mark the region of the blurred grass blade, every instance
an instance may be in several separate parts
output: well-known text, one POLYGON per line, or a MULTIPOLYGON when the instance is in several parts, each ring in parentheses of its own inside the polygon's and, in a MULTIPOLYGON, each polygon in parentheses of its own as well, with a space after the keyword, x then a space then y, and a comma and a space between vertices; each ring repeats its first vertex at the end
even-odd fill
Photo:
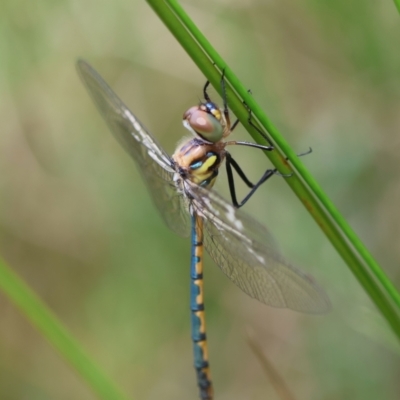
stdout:
POLYGON ((128 398, 120 392, 112 381, 101 372, 94 362, 90 360, 70 334, 52 312, 12 270, 0 259, 0 287, 8 297, 20 310, 24 315, 61 354, 63 358, 69 362, 75 370, 97 395, 100 398, 106 400, 126 400, 128 398))
POLYGON ((399 13, 400 13, 400 0, 394 0, 394 2, 396 6, 399 13))
POLYGON ((257 358, 262 366, 264 370, 265 374, 268 378, 277 395, 280 400, 296 400, 295 396, 293 395, 288 386, 282 377, 277 370, 273 365, 268 359, 266 355, 262 350, 260 343, 258 343, 253 332, 249 330, 247 332, 247 341, 250 347, 254 354, 257 358))
POLYGON ((226 88, 230 107, 243 125, 258 143, 265 143, 260 135, 248 123, 248 112, 243 103, 247 104, 252 111, 252 115, 269 135, 277 146, 277 151, 265 153, 281 173, 294 173, 291 177, 284 180, 292 189, 326 235, 373 301, 382 313, 400 340, 400 296, 396 289, 377 263, 351 228, 306 169, 280 133, 274 126, 259 106, 227 65, 175 0, 147 0, 157 14, 218 92, 221 93, 220 82, 221 71, 224 70, 227 83, 226 88), (286 157, 290 160, 291 165, 286 161, 286 157))

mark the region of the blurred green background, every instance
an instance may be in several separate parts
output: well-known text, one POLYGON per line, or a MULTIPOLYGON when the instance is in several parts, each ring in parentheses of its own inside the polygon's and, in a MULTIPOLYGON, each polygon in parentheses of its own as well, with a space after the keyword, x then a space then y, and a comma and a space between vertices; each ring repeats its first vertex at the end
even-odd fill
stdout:
MULTIPOLYGON (((76 74, 74 63, 79 56, 88 60, 111 85, 171 155, 184 130, 181 124, 182 112, 199 101, 205 79, 144 1, 132 0, 95 1, 3 0, 0 5, 0 195, 1 203, 0 224, 1 253, 17 273, 44 299, 103 369, 134 399, 197 399, 189 326, 189 241, 176 237, 163 225, 132 162, 111 136, 76 74)), ((313 148, 313 153, 302 159, 396 285, 400 287, 400 162, 400 17, 391 1, 319 1, 193 0, 182 3, 187 11, 298 152, 313 148)), ((297 399, 399 399, 400 350, 388 327, 320 230, 278 176, 261 188, 245 209, 271 228, 287 258, 317 278, 332 300, 334 310, 326 316, 312 317, 285 310, 274 310, 251 300, 228 281, 208 257, 205 266, 207 321, 212 371, 217 399, 279 399, 245 340, 250 330, 261 350, 285 380, 297 399)), ((96 399, 91 391, 5 297, 0 292, 0 399, 96 399)), ((270 165, 264 156, 253 149, 231 149, 235 157, 254 180, 270 165)), ((223 170, 216 190, 227 194, 225 174, 223 170)), ((249 139, 240 128, 234 138, 249 139)))

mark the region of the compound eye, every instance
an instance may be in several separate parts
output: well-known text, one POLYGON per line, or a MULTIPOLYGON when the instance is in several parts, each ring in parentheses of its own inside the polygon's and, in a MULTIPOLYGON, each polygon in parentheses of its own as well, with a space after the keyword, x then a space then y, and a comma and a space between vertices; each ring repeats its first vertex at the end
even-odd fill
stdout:
POLYGON ((183 117, 184 125, 188 128, 193 130, 197 134, 206 140, 210 142, 215 143, 221 140, 223 136, 223 127, 218 119, 208 112, 197 107, 193 107, 186 111, 183 117))

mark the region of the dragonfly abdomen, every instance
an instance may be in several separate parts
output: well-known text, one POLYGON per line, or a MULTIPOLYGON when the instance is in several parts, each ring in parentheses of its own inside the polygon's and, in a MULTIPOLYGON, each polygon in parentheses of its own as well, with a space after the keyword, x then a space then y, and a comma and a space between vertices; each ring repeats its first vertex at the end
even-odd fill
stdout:
POLYGON ((210 373, 208 357, 208 350, 206 334, 204 303, 203 280, 203 230, 202 219, 194 213, 192 217, 192 239, 191 262, 191 306, 192 334, 194 358, 194 362, 200 394, 201 400, 212 400, 213 396, 213 391, 210 373))

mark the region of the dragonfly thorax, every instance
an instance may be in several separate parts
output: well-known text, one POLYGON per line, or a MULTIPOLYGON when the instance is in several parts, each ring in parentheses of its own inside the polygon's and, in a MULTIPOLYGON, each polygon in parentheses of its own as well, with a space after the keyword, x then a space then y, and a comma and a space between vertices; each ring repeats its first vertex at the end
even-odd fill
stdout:
POLYGON ((210 101, 203 103, 201 103, 197 106, 192 107, 185 112, 183 116, 183 125, 195 135, 211 143, 215 143, 221 140, 230 133, 224 113, 220 110, 216 104, 210 101))
POLYGON ((172 157, 176 164, 176 171, 183 180, 189 180, 200 186, 207 187, 212 187, 218 174, 218 170, 225 157, 225 142, 211 143, 207 142, 199 138, 195 138, 184 142, 176 151, 172 157))

